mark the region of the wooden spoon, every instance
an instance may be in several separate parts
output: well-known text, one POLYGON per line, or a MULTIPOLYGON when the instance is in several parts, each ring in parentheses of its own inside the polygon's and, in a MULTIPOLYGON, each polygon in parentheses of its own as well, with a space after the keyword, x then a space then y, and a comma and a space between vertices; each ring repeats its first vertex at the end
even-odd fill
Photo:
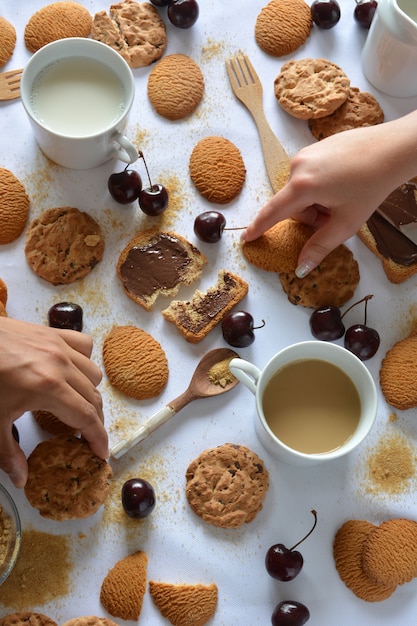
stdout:
POLYGON ((234 388, 238 384, 239 380, 230 374, 230 378, 217 378, 214 371, 212 376, 210 371, 215 365, 239 357, 233 350, 226 348, 218 348, 210 351, 202 357, 195 370, 188 387, 183 393, 153 415, 127 438, 122 440, 113 447, 110 452, 111 456, 117 459, 121 457, 134 446, 141 442, 157 429, 171 418, 188 404, 196 399, 220 395, 234 388))

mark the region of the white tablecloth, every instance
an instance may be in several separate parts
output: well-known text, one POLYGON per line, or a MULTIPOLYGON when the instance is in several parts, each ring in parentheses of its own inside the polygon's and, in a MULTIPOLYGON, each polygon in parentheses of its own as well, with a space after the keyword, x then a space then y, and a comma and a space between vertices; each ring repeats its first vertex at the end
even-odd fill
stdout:
MULTIPOLYGON (((308 470, 289 467, 273 459, 259 444, 254 429, 255 407, 251 393, 242 385, 220 398, 196 401, 119 462, 113 462, 117 490, 128 476, 144 476, 153 483, 157 496, 157 507, 147 520, 131 524, 124 515, 116 493, 104 511, 83 522, 56 523, 43 520, 2 474, 1 479, 17 501, 24 527, 69 535, 74 563, 70 594, 65 598, 36 608, 60 622, 78 615, 106 614, 99 600, 101 580, 116 560, 137 549, 145 550, 149 556, 148 578, 175 583, 215 582, 219 589, 219 602, 213 626, 268 625, 274 605, 282 599, 295 599, 309 606, 312 625, 415 626, 417 580, 401 587, 384 603, 367 603, 358 599, 337 577, 332 554, 334 532, 347 518, 363 518, 375 523, 396 515, 417 518, 414 482, 407 496, 368 495, 363 486, 367 457, 380 436, 390 429, 401 429, 414 445, 417 434, 415 411, 403 412, 394 426, 387 421, 391 411, 381 396, 374 432, 358 452, 342 460, 308 470), (204 449, 231 441, 249 446, 263 458, 270 473, 270 488, 262 511, 253 522, 238 530, 219 530, 202 522, 190 511, 185 498, 185 468, 204 449), (312 507, 318 511, 318 525, 313 535, 300 547, 305 559, 303 571, 292 583, 279 583, 268 576, 263 563, 269 545, 280 541, 290 547, 310 528, 312 507)), ((126 133, 145 154, 152 177, 170 187, 175 206, 161 219, 161 226, 185 235, 207 255, 209 262, 197 287, 203 290, 214 283, 219 269, 225 268, 239 273, 251 286, 242 307, 251 312, 256 322, 266 320, 253 345, 238 353, 262 367, 278 349, 296 341, 311 339, 308 320, 312 311, 289 304, 276 276, 247 265, 239 251, 239 231, 226 232, 217 245, 201 244, 193 233, 194 216, 212 207, 199 196, 189 179, 188 160, 192 148, 204 135, 224 135, 239 147, 247 168, 247 179, 241 197, 222 209, 229 225, 244 226, 271 194, 254 121, 230 90, 223 61, 241 50, 248 54, 263 82, 265 111, 271 125, 290 154, 314 141, 305 122, 288 117, 279 107, 273 95, 273 82, 286 58, 267 57, 254 42, 254 24, 265 1, 201 0, 199 21, 189 30, 177 30, 167 22, 168 53, 186 53, 200 64, 205 78, 205 96, 195 115, 172 124, 154 113, 145 93, 150 68, 135 69, 136 96, 126 133)), ((105 258, 82 283, 57 288, 34 276, 24 258, 24 236, 0 249, 0 274, 9 288, 8 314, 45 325, 48 308, 55 302, 71 299, 84 306, 85 331, 94 335, 96 360, 100 363, 102 341, 113 324, 136 324, 160 340, 169 360, 169 382, 160 397, 144 402, 131 401, 113 390, 105 377, 101 385, 111 445, 132 426, 144 420, 184 390, 201 355, 212 348, 225 345, 218 327, 198 346, 186 343, 160 313, 166 302, 159 302, 150 314, 125 297, 115 267, 119 252, 138 229, 152 223, 134 206, 125 207, 115 204, 107 192, 107 176, 123 166, 113 161, 93 171, 67 171, 48 162, 36 146, 20 101, 0 104, 0 166, 8 168, 22 180, 31 199, 30 220, 49 207, 69 205, 90 213, 102 226, 106 240, 105 258)), ((354 298, 375 293, 368 307, 368 322, 381 333, 379 353, 366 364, 377 381, 382 356, 395 341, 406 334, 415 311, 413 307, 417 276, 398 286, 390 285, 378 260, 354 237, 349 243, 361 267, 361 280, 354 298)), ((415 109, 417 98, 401 100, 384 96, 369 85, 361 70, 360 54, 366 34, 353 20, 354 1, 340 0, 342 18, 334 30, 324 31, 314 27, 308 42, 291 56, 295 58, 323 56, 342 65, 353 85, 376 94, 388 120, 415 109)), ((24 66, 30 56, 23 43, 24 26, 31 15, 46 3, 42 0, 1 0, 1 14, 16 26, 18 38, 16 49, 5 70, 24 66)), ((43 435, 28 414, 18 421, 23 448, 28 454, 43 435)), ((168 623, 160 615, 147 592, 139 622, 142 626, 168 623)), ((83 0, 92 14, 109 6, 98 0, 83 0)), ((190 296, 196 286, 179 292, 180 299, 190 296)))

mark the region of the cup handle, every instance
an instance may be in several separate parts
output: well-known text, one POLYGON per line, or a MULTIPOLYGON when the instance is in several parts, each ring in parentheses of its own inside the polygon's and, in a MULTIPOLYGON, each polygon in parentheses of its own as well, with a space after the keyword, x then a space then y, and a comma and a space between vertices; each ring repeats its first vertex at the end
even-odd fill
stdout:
POLYGON ((261 372, 256 366, 249 362, 241 358, 235 358, 230 361, 229 366, 231 373, 251 391, 255 396, 256 394, 257 383, 260 376, 261 372))
POLYGON ((113 141, 121 146, 121 149, 114 147, 111 152, 111 156, 129 164, 134 162, 140 157, 136 149, 133 145, 123 134, 116 130, 112 138, 113 141))

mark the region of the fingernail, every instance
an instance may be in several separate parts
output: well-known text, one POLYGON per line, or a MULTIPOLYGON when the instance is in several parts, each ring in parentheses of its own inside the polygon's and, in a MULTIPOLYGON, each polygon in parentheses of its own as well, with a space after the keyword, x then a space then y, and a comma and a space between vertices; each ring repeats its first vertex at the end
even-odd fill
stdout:
POLYGON ((305 261, 298 266, 295 271, 296 276, 301 279, 307 276, 316 266, 316 264, 311 261, 305 261))

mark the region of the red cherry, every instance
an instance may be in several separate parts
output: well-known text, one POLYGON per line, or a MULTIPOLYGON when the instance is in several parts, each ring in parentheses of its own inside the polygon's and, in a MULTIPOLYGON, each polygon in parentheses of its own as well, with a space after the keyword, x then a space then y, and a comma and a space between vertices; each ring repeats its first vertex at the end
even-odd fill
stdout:
POLYGON ((274 578, 284 582, 292 580, 298 575, 302 568, 303 564, 303 558, 300 552, 294 549, 303 542, 313 531, 317 523, 317 514, 315 510, 311 510, 314 517, 314 524, 308 533, 290 549, 286 548, 283 544, 275 544, 270 547, 266 553, 265 564, 268 574, 274 578))

